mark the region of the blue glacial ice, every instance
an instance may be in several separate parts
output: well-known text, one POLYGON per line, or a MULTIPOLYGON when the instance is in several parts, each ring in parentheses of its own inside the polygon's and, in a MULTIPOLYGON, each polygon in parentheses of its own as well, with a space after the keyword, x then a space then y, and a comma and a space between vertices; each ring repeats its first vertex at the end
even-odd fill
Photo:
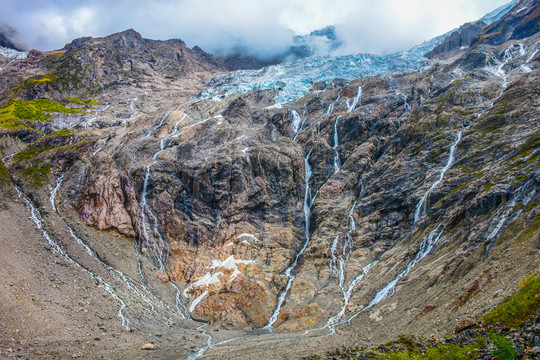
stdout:
MULTIPOLYGON (((439 44, 456 29, 422 43, 408 50, 387 55, 359 54, 342 56, 321 56, 305 58, 270 66, 257 70, 240 70, 227 73, 210 79, 206 81, 207 88, 195 96, 196 99, 210 99, 219 100, 235 93, 246 93, 254 90, 273 89, 279 91, 273 100, 278 104, 285 103, 300 98, 310 91, 314 83, 321 82, 329 83, 335 79, 343 79, 348 81, 371 76, 389 76, 395 74, 418 71, 431 66, 431 62, 422 56, 439 44)), ((519 0, 513 0, 488 14, 481 19, 488 24, 497 20, 512 8, 519 0)))
POLYGON ((447 33, 414 47, 408 51, 400 52, 386 55, 361 54, 341 56, 323 56, 306 58, 267 67, 257 70, 240 70, 227 73, 207 80, 207 88, 195 97, 199 99, 211 99, 219 100, 235 93, 246 93, 254 90, 271 89, 280 90, 274 99, 275 103, 284 103, 294 100, 303 96, 312 89, 312 85, 317 82, 330 82, 335 79, 351 80, 371 76, 386 76, 394 74, 417 71, 427 67, 431 64, 423 55, 445 39, 451 33, 447 33))

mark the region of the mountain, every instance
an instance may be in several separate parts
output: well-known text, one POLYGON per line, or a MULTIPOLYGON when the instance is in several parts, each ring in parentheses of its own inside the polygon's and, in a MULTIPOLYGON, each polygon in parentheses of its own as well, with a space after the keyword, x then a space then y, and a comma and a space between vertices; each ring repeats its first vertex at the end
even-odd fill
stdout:
POLYGON ((460 51, 462 51, 470 46, 474 38, 487 27, 486 23, 480 21, 472 23, 467 23, 463 25, 457 30, 451 33, 444 41, 429 52, 425 54, 425 58, 431 59, 438 58, 442 59, 447 58, 456 54, 460 51))
POLYGON ((518 2, 519 6, 515 6, 501 17, 501 21, 493 23, 480 34, 477 37, 473 42, 475 44, 482 44, 486 43, 492 45, 499 45, 509 40, 520 40, 531 36, 540 30, 539 17, 539 10, 537 2, 532 0, 518 2))
MULTIPOLYGON (((465 330, 519 288, 521 278, 539 273, 540 164, 538 159, 540 118, 538 32, 491 46, 490 41, 477 41, 453 54, 454 39, 447 42, 452 57, 432 63, 422 56, 453 35, 447 34, 402 53, 380 56, 360 54, 343 57, 311 57, 255 70, 228 72, 220 60, 198 48, 188 49, 181 40, 158 41, 145 39, 132 30, 104 37, 76 39, 56 52, 33 51, 0 69, 0 269, 0 313, 3 326, 0 348, 3 357, 56 358, 236 358, 300 358, 345 347, 370 348, 406 334, 441 340, 455 329, 471 341, 475 330, 465 330)), ((489 39, 495 29, 534 29, 538 3, 522 0, 474 38, 489 39)), ((532 357, 536 338, 516 339, 513 347, 532 357)), ((479 344, 483 356, 495 356, 495 346, 479 344)), ((535 322, 522 327, 534 332, 535 322)))
POLYGON ((4 71, 0 76, 4 80, 0 88, 24 99, 31 100, 46 96, 53 99, 63 99, 71 95, 87 97, 100 92, 134 86, 138 88, 172 86, 180 88, 186 84, 195 84, 210 74, 216 75, 226 70, 222 64, 211 55, 197 47, 190 49, 180 40, 159 41, 143 39, 140 34, 131 29, 102 38, 87 37, 74 40, 58 51, 46 52, 30 51, 29 60, 20 64, 25 70, 14 74, 4 71))

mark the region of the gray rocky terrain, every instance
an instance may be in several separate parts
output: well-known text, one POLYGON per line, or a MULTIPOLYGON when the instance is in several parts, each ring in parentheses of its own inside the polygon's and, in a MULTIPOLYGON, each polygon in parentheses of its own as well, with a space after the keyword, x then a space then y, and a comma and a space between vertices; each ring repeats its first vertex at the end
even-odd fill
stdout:
POLYGON ((522 0, 507 14, 456 48, 452 35, 436 56, 445 58, 418 72, 323 83, 302 97, 283 104, 273 102, 280 89, 260 89, 219 98, 196 97, 207 85, 202 81, 227 71, 223 63, 199 48, 188 49, 181 40, 151 41, 130 30, 103 38, 80 38, 54 52, 31 51, 26 59, 0 59, 0 146, 1 152, 0 269, 1 356, 36 358, 248 358, 293 359, 338 347, 383 343, 404 332, 442 339, 462 317, 480 317, 517 288, 520 279, 540 270, 539 81, 538 3, 522 0))

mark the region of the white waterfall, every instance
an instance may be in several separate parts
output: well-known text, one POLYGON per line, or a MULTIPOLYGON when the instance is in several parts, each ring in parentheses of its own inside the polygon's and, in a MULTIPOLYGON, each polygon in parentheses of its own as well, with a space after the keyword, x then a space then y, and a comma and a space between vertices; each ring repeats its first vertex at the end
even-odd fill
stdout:
POLYGON ((455 152, 456 147, 461 139, 462 135, 462 131, 460 131, 457 136, 455 142, 451 145, 448 158, 446 164, 441 171, 438 178, 423 195, 416 207, 414 215, 414 224, 419 220, 421 216, 425 215, 427 211, 427 201, 430 194, 440 183, 443 179, 446 172, 451 166, 454 160, 455 152))
POLYGON ((159 221, 148 204, 147 196, 147 192, 151 174, 151 167, 158 162, 158 157, 164 150, 170 146, 171 140, 175 137, 178 132, 178 127, 182 121, 186 118, 186 113, 179 121, 177 121, 172 132, 160 141, 160 148, 152 157, 152 161, 146 168, 143 189, 141 193, 140 222, 140 233, 141 239, 150 251, 152 256, 159 266, 161 270, 165 270, 165 265, 169 255, 168 252, 168 248, 159 230, 159 221))
POLYGON ((341 115, 336 118, 334 125, 334 144, 333 148, 335 153, 334 160, 334 168, 336 174, 339 170, 340 170, 341 166, 339 154, 338 150, 339 142, 338 126, 338 122, 341 116, 341 115))
POLYGON ((307 247, 310 239, 310 227, 311 207, 316 197, 316 193, 312 198, 309 182, 312 175, 311 167, 309 161, 313 148, 313 146, 304 158, 305 172, 305 184, 304 209, 305 227, 304 231, 305 235, 305 240, 303 245, 296 255, 293 262, 285 271, 285 275, 289 278, 285 288, 278 298, 278 304, 268 323, 264 328, 270 329, 277 320, 281 311, 281 309, 285 301, 287 294, 291 287, 295 277, 292 273, 297 264, 300 257, 307 247))
MULTIPOLYGON (((133 295, 126 294, 140 305, 146 304, 148 306, 151 313, 164 317, 165 321, 169 318, 165 317, 156 310, 152 301, 156 301, 162 305, 165 309, 171 313, 175 313, 169 306, 156 296, 152 292, 146 285, 137 282, 118 270, 107 264, 100 259, 96 252, 89 247, 83 240, 78 237, 73 229, 67 224, 71 236, 85 251, 89 255, 97 261, 116 278, 117 282, 123 284, 128 288, 130 292, 138 296, 138 300, 133 297, 133 295), (138 301, 142 299, 142 303, 138 301)), ((56 206, 55 198, 62 183, 65 174, 61 174, 57 179, 55 188, 50 193, 49 199, 54 212, 58 213, 56 206)), ((176 301, 177 313, 181 318, 186 318, 180 307, 184 306, 176 301)), ((122 312, 128 306, 124 306, 120 308, 122 312)), ((178 291, 179 290, 176 284, 171 283, 178 291)), ((107 284, 108 288, 112 289, 111 285, 107 284)), ((102 277, 100 283, 105 281, 102 277)), ((125 305, 124 301, 120 299, 117 301, 121 301, 125 305)), ((106 291, 111 292, 111 290, 106 291)))
POLYGON ((52 207, 55 213, 58 213, 55 202, 55 198, 63 180, 64 176, 64 173, 57 178, 56 185, 51 192, 49 199, 52 207))
POLYGON ((443 233, 444 225, 442 222, 424 238, 419 245, 419 249, 413 260, 408 263, 404 270, 403 270, 381 290, 377 293, 372 301, 365 307, 347 319, 347 323, 350 321, 364 311, 372 307, 395 293, 396 287, 399 281, 411 271, 418 262, 422 260, 425 256, 429 254, 443 233))
POLYGON ((334 110, 334 103, 330 103, 327 110, 326 115, 329 116, 331 115, 334 110))
POLYGON ((361 99, 362 93, 362 88, 360 85, 358 88, 357 94, 352 103, 353 104, 349 104, 349 99, 346 100, 347 112, 350 113, 355 110, 356 107, 359 103, 361 99))
POLYGON ((302 119, 302 118, 298 113, 297 111, 291 109, 291 113, 293 117, 292 124, 291 123, 294 133, 293 141, 295 141, 297 137, 301 132, 303 128, 306 118, 302 119))
POLYGON ((348 305, 352 293, 356 287, 364 277, 378 262, 377 260, 371 263, 370 263, 362 268, 362 273, 360 274, 351 282, 346 290, 342 286, 343 300, 343 304, 338 312, 333 317, 329 318, 325 326, 331 330, 331 334, 335 333, 335 328, 340 322, 344 315, 348 305))
POLYGON ((330 329, 333 334, 335 332, 335 328, 343 317, 349 302, 349 300, 353 292, 363 278, 378 262, 377 260, 363 267, 362 272, 358 275, 353 280, 346 288, 345 283, 345 273, 348 262, 353 249, 351 243, 351 233, 356 230, 356 224, 353 215, 356 205, 363 195, 364 189, 363 181, 360 182, 361 188, 357 198, 352 205, 348 213, 348 218, 349 222, 348 226, 348 230, 344 237, 345 239, 342 245, 342 249, 340 254, 337 254, 337 250, 339 243, 340 236, 339 235, 334 238, 331 247, 331 257, 330 268, 337 277, 339 286, 342 292, 343 298, 343 303, 338 312, 328 320, 325 326, 330 329), (335 266, 339 263, 338 267, 335 266))
POLYGON ((121 319, 122 325, 126 330, 130 331, 130 322, 124 313, 127 306, 124 300, 119 297, 113 287, 100 276, 80 264, 69 256, 50 236, 43 226, 41 215, 39 211, 22 193, 14 183, 13 185, 19 198, 25 202, 25 205, 29 212, 30 216, 38 230, 41 230, 43 236, 51 247, 54 250, 67 261, 84 271, 101 284, 102 287, 119 305, 118 317, 121 319))

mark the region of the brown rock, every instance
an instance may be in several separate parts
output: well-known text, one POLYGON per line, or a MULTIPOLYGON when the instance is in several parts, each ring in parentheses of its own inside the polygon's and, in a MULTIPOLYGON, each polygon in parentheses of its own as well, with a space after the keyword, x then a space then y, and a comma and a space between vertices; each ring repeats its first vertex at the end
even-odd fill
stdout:
POLYGON ((158 270, 155 274, 158 279, 165 285, 170 281, 169 275, 164 271, 158 270))
POLYGON ((93 176, 85 179, 76 179, 75 182, 86 181, 85 188, 84 188, 76 206, 81 219, 89 226, 93 226, 99 230, 112 230, 124 235, 131 237, 135 235, 129 210, 136 209, 136 203, 134 191, 121 172, 112 164, 105 163, 92 170, 93 176))
POLYGON ((457 322, 457 323, 454 330, 454 333, 457 334, 465 330, 475 326, 477 325, 477 323, 474 319, 466 317, 461 319, 457 322))
POLYGON ((155 350, 156 346, 154 344, 150 343, 148 343, 144 344, 141 348, 143 350, 155 350))

